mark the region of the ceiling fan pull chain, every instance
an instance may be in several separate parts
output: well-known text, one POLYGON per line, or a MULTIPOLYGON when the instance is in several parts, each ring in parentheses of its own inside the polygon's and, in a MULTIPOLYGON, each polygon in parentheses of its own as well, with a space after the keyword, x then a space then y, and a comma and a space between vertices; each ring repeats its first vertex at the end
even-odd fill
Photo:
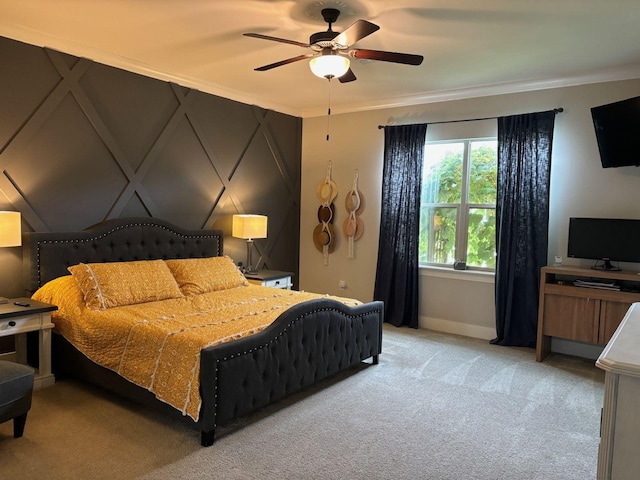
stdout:
POLYGON ((327 122, 327 128, 326 141, 330 141, 330 127, 331 105, 331 79, 329 76, 328 81, 329 85, 328 94, 328 101, 327 122))

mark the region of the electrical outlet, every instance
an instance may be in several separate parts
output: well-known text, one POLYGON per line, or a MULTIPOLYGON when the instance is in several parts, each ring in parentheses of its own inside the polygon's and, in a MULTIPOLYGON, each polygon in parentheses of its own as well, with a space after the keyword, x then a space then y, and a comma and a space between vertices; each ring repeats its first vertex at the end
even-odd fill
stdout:
POLYGON ((338 285, 339 289, 344 290, 348 287, 347 286, 346 281, 342 280, 341 279, 338 283, 338 285))

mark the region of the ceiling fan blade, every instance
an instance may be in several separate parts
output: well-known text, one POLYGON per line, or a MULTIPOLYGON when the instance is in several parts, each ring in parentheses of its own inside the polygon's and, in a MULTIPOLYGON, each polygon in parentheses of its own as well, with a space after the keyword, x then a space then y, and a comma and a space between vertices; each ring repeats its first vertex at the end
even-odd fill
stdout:
POLYGON ((380 27, 372 23, 365 20, 357 20, 341 33, 336 36, 333 40, 333 43, 346 48, 378 30, 380 27))
POLYGON ((362 49, 354 49, 349 51, 349 55, 359 59, 364 59, 391 62, 412 65, 421 65, 424 56, 420 55, 382 51, 362 49))
POLYGON ((355 75, 351 69, 349 69, 345 74, 338 78, 339 82, 341 83, 345 83, 354 81, 357 79, 355 75))
POLYGON ((294 45, 302 47, 310 47, 310 45, 305 43, 295 41, 261 34, 255 33, 245 33, 242 35, 249 37, 267 40, 294 45))
POLYGON ((316 54, 312 53, 308 54, 302 55, 284 60, 270 64, 259 67, 254 69, 256 71, 264 71, 269 70, 274 68, 292 63, 312 57, 316 54))

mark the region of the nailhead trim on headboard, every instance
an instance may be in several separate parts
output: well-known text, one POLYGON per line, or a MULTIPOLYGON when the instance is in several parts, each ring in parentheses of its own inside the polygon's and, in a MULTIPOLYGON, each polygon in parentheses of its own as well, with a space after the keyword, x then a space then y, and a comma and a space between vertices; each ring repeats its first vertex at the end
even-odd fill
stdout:
POLYGON ((28 275, 28 287, 33 291, 56 276, 67 274, 67 267, 79 263, 91 263, 156 259, 219 256, 223 254, 223 236, 221 230, 187 230, 156 219, 114 219, 81 232, 65 232, 51 233, 37 232, 25 234, 25 265, 28 275))

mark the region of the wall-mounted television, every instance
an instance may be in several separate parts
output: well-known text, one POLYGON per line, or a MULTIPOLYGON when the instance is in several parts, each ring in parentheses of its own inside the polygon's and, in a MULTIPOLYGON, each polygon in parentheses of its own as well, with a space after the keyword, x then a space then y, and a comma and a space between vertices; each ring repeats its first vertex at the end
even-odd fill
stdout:
POLYGON ((568 250, 568 256, 574 258, 592 259, 597 261, 592 268, 602 270, 619 270, 620 268, 611 264, 612 261, 619 262, 640 262, 640 220, 630 219, 598 218, 575 218, 571 217, 569 223, 568 250))
POLYGON ((591 108, 591 112, 601 160, 602 166, 604 168, 640 165, 640 151, 638 141, 640 137, 640 96, 621 101, 591 108))

